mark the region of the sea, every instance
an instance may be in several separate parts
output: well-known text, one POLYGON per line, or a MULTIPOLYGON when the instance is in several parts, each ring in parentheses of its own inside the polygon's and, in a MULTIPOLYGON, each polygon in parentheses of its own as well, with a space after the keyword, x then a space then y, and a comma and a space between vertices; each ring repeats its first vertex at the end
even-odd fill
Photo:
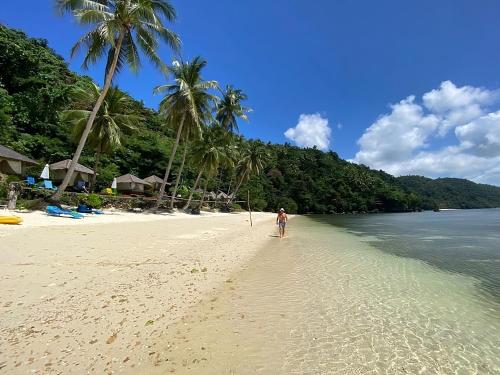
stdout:
POLYGON ((176 328, 171 347, 171 362, 178 373, 219 374, 500 374, 500 209, 488 209, 392 214, 301 216, 290 220, 287 237, 281 241, 271 233, 269 245, 237 275, 227 282, 222 293, 198 307, 190 318, 176 328))

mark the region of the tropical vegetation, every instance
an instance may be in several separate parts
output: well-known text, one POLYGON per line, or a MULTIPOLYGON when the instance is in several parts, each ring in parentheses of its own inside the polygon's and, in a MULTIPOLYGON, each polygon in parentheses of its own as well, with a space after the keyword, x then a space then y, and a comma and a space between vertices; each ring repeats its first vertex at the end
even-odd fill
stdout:
POLYGON ((66 188, 78 162, 98 112, 110 87, 115 74, 126 64, 133 71, 137 72, 141 64, 139 51, 146 56, 160 69, 167 71, 166 66, 159 57, 157 53, 159 46, 158 40, 165 41, 173 50, 178 50, 180 46, 180 39, 174 32, 165 27, 165 21, 173 21, 176 17, 175 10, 167 0, 142 1, 134 0, 109 0, 105 1, 91 0, 56 0, 57 6, 61 12, 70 12, 79 23, 85 26, 90 26, 91 30, 79 39, 70 52, 73 57, 82 47, 86 49, 85 57, 82 66, 87 68, 105 55, 107 59, 103 88, 89 115, 67 173, 54 198, 57 199, 66 188))

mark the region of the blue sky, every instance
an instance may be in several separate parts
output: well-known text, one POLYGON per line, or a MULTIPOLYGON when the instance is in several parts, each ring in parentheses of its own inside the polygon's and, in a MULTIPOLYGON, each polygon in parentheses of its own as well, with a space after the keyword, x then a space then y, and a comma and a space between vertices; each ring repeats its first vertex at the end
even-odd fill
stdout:
MULTIPOLYGON (((481 182, 500 183, 500 172, 494 168, 496 143, 479 120, 500 110, 496 89, 500 87, 500 25, 497 20, 500 3, 494 0, 473 1, 453 0, 422 0, 411 2, 396 0, 363 1, 239 0, 174 0, 179 19, 171 26, 182 38, 184 59, 200 55, 209 61, 204 78, 217 80, 222 84, 231 83, 243 89, 249 96, 248 105, 254 109, 250 124, 241 124, 242 133, 248 137, 283 143, 287 140, 284 133, 290 128, 288 141, 301 145, 316 144, 321 148, 334 150, 343 157, 397 174, 416 173, 432 176, 453 176, 470 178, 481 182), (422 96, 433 91, 442 101, 459 96, 458 102, 431 106, 422 96), (461 134, 469 134, 472 127, 484 136, 475 149, 467 148, 471 137, 464 140, 461 134), (413 118, 397 117, 403 112, 412 115, 412 108, 423 118, 423 124, 413 118), (456 118, 456 109, 468 114, 479 107, 474 116, 456 118), (456 158, 453 162, 433 168, 433 164, 446 158, 456 158), (478 152, 486 141, 492 152, 486 156, 478 152), (410 152, 395 152, 392 147, 405 144, 410 152), (404 143, 409 134, 419 138, 415 143, 404 143), (471 171, 466 165, 477 162, 481 166, 471 171), (414 102, 399 103, 414 94, 414 102), (453 86, 441 85, 448 80, 453 86), (463 131, 459 126, 471 125, 463 131)), ((22 29, 31 36, 47 38, 50 46, 67 59, 72 45, 84 30, 69 17, 60 17, 55 14, 52 0, 24 0, 22 12, 14 1, 3 2, 0 21, 8 26, 22 29)), ((165 79, 146 62, 137 76, 125 71, 117 78, 118 85, 155 109, 160 99, 152 94, 152 88, 165 79)), ((85 73, 102 83, 103 67, 98 64, 85 73)), ((80 72, 81 55, 69 62, 71 69, 80 72)), ((173 57, 165 47, 160 53, 167 62, 173 57)))

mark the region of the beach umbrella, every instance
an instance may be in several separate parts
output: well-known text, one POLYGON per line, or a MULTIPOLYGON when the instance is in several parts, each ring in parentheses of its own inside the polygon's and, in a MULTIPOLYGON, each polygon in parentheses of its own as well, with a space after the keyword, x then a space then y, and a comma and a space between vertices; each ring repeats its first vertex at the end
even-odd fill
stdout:
POLYGON ((112 189, 116 190, 117 188, 117 182, 116 178, 114 178, 112 183, 111 188, 112 189))
POLYGON ((40 178, 44 179, 48 179, 50 178, 49 173, 49 164, 46 164, 43 169, 42 174, 41 172, 40 178))

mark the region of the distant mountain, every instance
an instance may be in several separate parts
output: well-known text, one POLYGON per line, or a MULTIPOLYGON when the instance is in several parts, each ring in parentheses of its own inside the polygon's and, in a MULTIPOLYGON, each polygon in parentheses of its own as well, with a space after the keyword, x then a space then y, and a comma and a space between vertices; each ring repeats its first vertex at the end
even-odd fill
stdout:
POLYGON ((441 208, 460 208, 464 209, 473 208, 489 208, 500 207, 500 187, 483 184, 478 184, 465 179, 451 178, 443 178, 433 179, 421 176, 403 176, 396 179, 405 189, 418 195, 422 198, 425 208, 431 208, 434 204, 441 208))

